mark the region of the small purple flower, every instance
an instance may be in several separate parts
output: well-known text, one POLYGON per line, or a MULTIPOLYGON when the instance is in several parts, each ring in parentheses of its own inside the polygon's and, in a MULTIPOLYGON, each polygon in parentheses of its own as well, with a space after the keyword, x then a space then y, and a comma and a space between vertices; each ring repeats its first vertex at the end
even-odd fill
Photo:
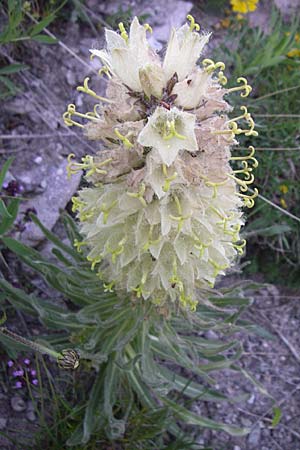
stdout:
POLYGON ((23 369, 15 371, 13 373, 14 378, 15 377, 19 377, 24 375, 24 373, 23 369))
POLYGON ((30 213, 34 213, 32 214, 37 215, 37 212, 35 208, 28 208, 23 214, 23 220, 26 222, 31 222, 30 213))
POLYGON ((30 371, 31 376, 34 376, 32 377, 36 376, 36 369, 35 371, 34 369, 30 371))
POLYGON ((18 193, 22 192, 23 188, 18 181, 14 180, 11 180, 10 182, 4 185, 4 189, 8 195, 15 197, 18 193))
POLYGON ((21 381, 17 381, 15 384, 15 387, 18 389, 22 388, 22 382, 21 381))
POLYGON ((25 363, 23 364, 30 365, 30 361, 27 357, 26 360, 25 358, 23 362, 25 363))
POLYGON ((38 380, 37 379, 33 379, 32 382, 32 384, 36 386, 37 384, 38 386, 38 380))
POLYGON ((15 363, 11 360, 10 359, 7 363, 8 367, 11 368, 14 364, 15 363))

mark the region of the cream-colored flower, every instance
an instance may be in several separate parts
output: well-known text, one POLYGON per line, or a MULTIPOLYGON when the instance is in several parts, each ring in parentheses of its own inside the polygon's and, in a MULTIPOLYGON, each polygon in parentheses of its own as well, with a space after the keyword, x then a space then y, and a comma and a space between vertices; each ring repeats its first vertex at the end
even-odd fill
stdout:
POLYGON ((102 50, 90 49, 92 56, 98 56, 125 85, 136 91, 142 91, 142 85, 140 80, 139 71, 145 66, 160 64, 159 59, 155 51, 151 49, 146 37, 146 28, 140 25, 138 19, 135 17, 131 24, 129 37, 124 29, 121 35, 111 30, 106 29, 105 33, 107 45, 107 50, 102 50))
POLYGON ((148 122, 141 132, 138 137, 138 142, 145 147, 151 147, 156 149, 162 162, 169 166, 176 158, 180 150, 198 151, 198 148, 195 133, 195 115, 181 111, 175 107, 170 110, 163 107, 157 107, 153 115, 149 117, 148 122))
POLYGON ((257 191, 247 191, 253 180, 253 170, 257 165, 252 146, 244 156, 231 156, 231 147, 237 144, 237 137, 241 134, 255 137, 254 122, 246 107, 242 106, 237 118, 229 118, 227 114, 232 108, 223 96, 239 91, 244 98, 252 91, 245 78, 238 78, 238 86, 225 90, 224 64, 205 59, 201 68, 196 63, 209 36, 199 34, 199 25, 188 15, 191 24, 172 31, 163 65, 147 42, 144 28, 134 18, 128 37, 122 24, 119 33, 106 31, 107 50, 92 51, 109 66, 106 98, 99 96, 86 85, 84 90, 102 103, 86 114, 76 111, 75 105, 70 105, 64 116, 66 125, 79 125, 96 146, 95 154, 84 156, 80 162, 74 162, 73 155, 69 156, 69 175, 83 169, 90 186, 79 190, 78 196, 73 198, 73 211, 77 211, 83 242, 75 242, 79 252, 85 249, 89 262, 108 288, 142 301, 149 301, 165 309, 174 305, 193 310, 201 299, 201 290, 213 287, 217 277, 233 265, 238 254, 242 254, 245 242, 240 236, 240 229, 244 222, 241 206, 252 207, 257 191))
POLYGON ((173 93, 177 95, 175 102, 177 106, 187 109, 192 109, 196 108, 200 106, 201 102, 206 100, 206 95, 212 81, 208 73, 203 70, 197 69, 192 72, 183 80, 175 84, 173 89, 173 93))
POLYGON ((172 29, 165 56, 163 66, 166 82, 176 71, 179 81, 181 81, 196 68, 196 63, 198 60, 204 47, 209 40, 210 34, 200 34, 191 30, 191 28, 186 24, 178 30, 172 29))
POLYGON ((150 98, 152 94, 155 97, 159 98, 162 96, 162 92, 165 85, 164 78, 164 73, 162 67, 155 65, 148 64, 143 67, 139 69, 139 76, 142 88, 147 97, 150 98))

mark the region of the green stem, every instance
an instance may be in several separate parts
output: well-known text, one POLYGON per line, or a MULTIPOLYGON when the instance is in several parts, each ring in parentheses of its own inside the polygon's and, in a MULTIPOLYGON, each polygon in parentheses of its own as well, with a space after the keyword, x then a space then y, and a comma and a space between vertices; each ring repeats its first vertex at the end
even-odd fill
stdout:
POLYGON ((15 333, 4 327, 0 327, 0 333, 12 339, 17 342, 30 348, 37 352, 44 354, 47 354, 57 359, 61 356, 61 354, 42 345, 38 344, 23 337, 15 333))

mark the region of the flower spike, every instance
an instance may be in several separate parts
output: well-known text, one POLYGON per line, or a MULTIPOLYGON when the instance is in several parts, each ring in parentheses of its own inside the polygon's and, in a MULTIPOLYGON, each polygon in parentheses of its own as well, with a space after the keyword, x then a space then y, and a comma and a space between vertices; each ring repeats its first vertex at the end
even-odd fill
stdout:
POLYGON ((63 117, 66 125, 84 128, 84 134, 96 143, 99 153, 84 156, 76 163, 74 153, 68 156, 67 176, 83 171, 88 182, 72 200, 72 209, 79 219, 82 238, 74 241, 74 246, 80 253, 83 249, 104 290, 132 299, 133 303, 150 301, 165 318, 181 310, 195 311, 197 303, 197 289, 213 288, 217 277, 233 264, 238 255, 243 253, 246 242, 240 235, 244 221, 241 206, 252 207, 259 191, 251 188, 258 163, 252 146, 245 152, 231 154, 231 150, 241 134, 248 138, 257 135, 254 121, 246 106, 241 106, 238 114, 233 118, 227 116, 232 107, 227 101, 227 93, 238 92, 244 99, 252 90, 244 76, 237 79, 237 86, 226 89, 225 63, 204 58, 201 67, 197 64, 210 35, 200 32, 200 25, 188 14, 187 21, 179 30, 172 29, 163 62, 147 40, 152 30, 148 24, 142 26, 135 17, 127 31, 122 21, 117 31, 105 30, 107 46, 102 50, 91 49, 92 57, 97 56, 102 64, 99 75, 107 74, 106 93, 103 98, 90 88, 90 80, 87 76, 77 91, 89 94, 96 101, 91 111, 83 113, 70 103, 63 117))

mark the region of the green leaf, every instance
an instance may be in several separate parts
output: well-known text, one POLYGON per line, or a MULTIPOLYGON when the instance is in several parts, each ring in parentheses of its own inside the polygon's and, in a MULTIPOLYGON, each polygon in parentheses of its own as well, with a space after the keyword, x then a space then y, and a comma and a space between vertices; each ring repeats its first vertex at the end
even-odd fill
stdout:
POLYGON ((219 392, 212 389, 208 389, 204 387, 198 383, 177 374, 166 368, 166 367, 161 366, 157 368, 159 369, 160 373, 168 382, 172 384, 172 388, 181 393, 184 392, 184 394, 191 398, 197 399, 200 398, 204 401, 211 401, 215 402, 226 401, 235 401, 224 395, 219 392))
POLYGON ((242 368, 234 365, 232 365, 231 369, 241 372, 245 377, 246 378, 256 387, 261 394, 273 399, 273 398, 268 392, 264 386, 252 376, 249 372, 242 368))
POLYGON ((11 215, 8 211, 5 204, 1 198, 0 200, 0 216, 4 216, 6 218, 11 219, 12 216, 11 215))
POLYGON ((275 406, 273 409, 273 417, 271 425, 273 429, 274 428, 278 425, 280 421, 282 416, 282 412, 280 408, 275 406))
POLYGON ((58 43, 58 40, 55 38, 50 37, 52 36, 42 35, 37 35, 32 37, 33 40, 46 44, 54 44, 58 43))
POLYGON ((30 217, 33 222, 39 227, 47 239, 50 241, 57 247, 74 258, 76 260, 80 261, 85 260, 81 255, 70 246, 65 244, 53 233, 44 226, 40 221, 36 215, 30 213, 30 217))
POLYGON ((83 423, 83 435, 81 441, 82 444, 86 444, 89 440, 96 427, 100 427, 100 425, 104 418, 102 413, 103 403, 103 385, 105 370, 106 366, 104 365, 101 370, 97 375, 96 379, 90 392, 88 403, 85 411, 85 415, 83 423))
POLYGON ((54 14, 50 14, 38 23, 35 25, 33 27, 30 31, 30 33, 29 33, 31 37, 35 36, 39 33, 46 27, 55 19, 55 15, 54 14))
POLYGON ((3 166, 0 173, 0 192, 2 188, 3 187, 3 183, 7 172, 14 159, 14 157, 10 157, 3 165, 3 166))
POLYGON ((248 306, 250 305, 252 300, 250 298, 240 297, 228 297, 224 296, 226 297, 209 297, 209 300, 216 306, 221 308, 228 307, 235 307, 248 306))
POLYGON ((4 217, 0 224, 0 235, 4 234, 10 229, 14 222, 17 216, 19 206, 20 202, 20 199, 16 198, 15 198, 10 201, 10 202, 6 208, 9 215, 9 216, 4 217))
POLYGON ((181 420, 185 423, 191 425, 195 425, 204 428, 212 429, 218 431, 224 431, 232 436, 244 436, 248 434, 251 430, 247 428, 241 428, 221 423, 215 421, 201 416, 190 411, 183 406, 177 404, 169 399, 161 397, 161 401, 170 407, 174 414, 181 420))
POLYGON ((15 95, 20 89, 10 80, 5 76, 0 76, 0 82, 9 90, 0 93, 0 98, 5 98, 11 95, 15 95))
POLYGON ((34 315, 37 315, 33 306, 32 305, 32 300, 30 296, 29 296, 21 289, 14 288, 12 285, 2 278, 0 278, 0 286, 6 295, 7 300, 15 307, 16 307, 27 313, 34 315))
POLYGON ((29 68, 30 67, 24 64, 11 64, 4 67, 0 68, 0 75, 6 75, 18 72, 22 70, 25 70, 29 68))

